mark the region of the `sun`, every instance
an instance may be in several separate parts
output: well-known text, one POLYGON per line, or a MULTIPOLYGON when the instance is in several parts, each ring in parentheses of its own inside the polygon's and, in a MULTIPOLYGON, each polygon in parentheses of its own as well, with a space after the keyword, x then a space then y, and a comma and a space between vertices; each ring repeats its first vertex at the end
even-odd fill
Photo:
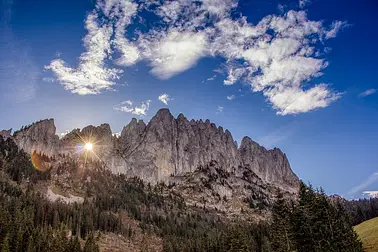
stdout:
POLYGON ((93 144, 91 143, 87 143, 85 144, 85 148, 87 151, 91 151, 93 148, 93 144))

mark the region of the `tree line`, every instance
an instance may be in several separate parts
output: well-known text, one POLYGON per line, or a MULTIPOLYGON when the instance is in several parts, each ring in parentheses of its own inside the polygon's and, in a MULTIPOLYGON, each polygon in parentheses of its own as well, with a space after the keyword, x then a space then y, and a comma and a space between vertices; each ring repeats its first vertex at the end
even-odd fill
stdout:
POLYGON ((229 220, 211 210, 187 206, 181 196, 174 193, 164 184, 155 185, 147 184, 137 178, 129 179, 122 175, 113 175, 98 163, 90 164, 95 168, 85 170, 78 176, 78 165, 76 161, 68 159, 56 168, 53 172, 61 175, 68 173, 67 183, 83 191, 84 203, 66 204, 62 202, 50 202, 35 188, 40 180, 51 180, 51 171, 43 172, 34 169, 29 156, 17 147, 11 139, 3 140, 0 136, 0 244, 2 251, 98 251, 98 235, 107 232, 119 234, 129 239, 133 238, 134 230, 121 221, 120 214, 125 213, 139 222, 139 228, 145 233, 153 233, 163 238, 163 251, 257 251, 261 252, 282 251, 312 252, 335 251, 358 252, 362 251, 361 244, 352 228, 353 218, 341 202, 330 202, 322 190, 316 190, 301 182, 299 196, 295 201, 285 199, 281 193, 272 208, 272 220, 258 223, 250 223, 229 220))

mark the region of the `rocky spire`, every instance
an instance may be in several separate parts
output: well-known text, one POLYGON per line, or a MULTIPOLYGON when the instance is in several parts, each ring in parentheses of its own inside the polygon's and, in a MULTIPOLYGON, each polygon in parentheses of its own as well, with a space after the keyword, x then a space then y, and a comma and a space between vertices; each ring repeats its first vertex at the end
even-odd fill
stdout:
POLYGON ((129 176, 137 176, 149 182, 165 181, 173 175, 178 176, 195 170, 200 166, 205 166, 210 162, 214 161, 226 172, 241 177, 246 170, 255 173, 263 182, 279 185, 283 187, 293 187, 297 185, 298 179, 292 170, 285 154, 279 149, 268 150, 258 144, 248 137, 244 137, 239 148, 228 130, 217 126, 209 120, 188 120, 182 113, 175 119, 168 109, 160 109, 147 125, 141 120, 133 118, 129 124, 124 127, 119 138, 112 137, 112 133, 109 124, 104 124, 97 126, 87 126, 81 130, 77 129, 68 134, 61 141, 55 134, 55 125, 52 119, 40 121, 15 133, 14 138, 19 146, 28 152, 37 151, 49 155, 60 153, 67 154, 67 150, 72 150, 78 135, 86 137, 91 136, 99 143, 98 155, 111 171, 118 173, 124 173, 129 176))
POLYGON ((57 154, 58 148, 59 138, 56 134, 56 128, 54 123, 54 119, 45 119, 27 126, 20 130, 14 133, 13 138, 20 148, 29 153, 36 151, 38 153, 44 154, 49 156, 53 156, 57 154))
POLYGON ((247 167, 260 177, 263 181, 267 183, 288 185, 289 186, 295 186, 298 181, 298 178, 291 169, 290 165, 286 156, 280 149, 276 148, 272 150, 267 150, 263 147, 258 144, 248 137, 244 137, 238 150, 241 161, 241 166, 247 167))

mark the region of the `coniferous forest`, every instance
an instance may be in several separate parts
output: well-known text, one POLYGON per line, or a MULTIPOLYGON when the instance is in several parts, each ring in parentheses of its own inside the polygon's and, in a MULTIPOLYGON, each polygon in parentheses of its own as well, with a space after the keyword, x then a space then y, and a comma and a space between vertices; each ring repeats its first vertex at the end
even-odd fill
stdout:
POLYGON ((256 223, 250 223, 240 220, 229 220, 209 210, 187 206, 181 196, 170 192, 168 187, 162 184, 153 186, 136 178, 128 179, 121 175, 114 175, 104 169, 98 164, 96 169, 87 170, 78 177, 74 160, 61 163, 54 171, 38 172, 33 166, 28 155, 18 148, 12 139, 3 140, 0 136, 0 251, 100 251, 99 241, 102 234, 113 233, 132 240, 135 233, 134 228, 123 222, 122 213, 139 222, 139 228, 146 234, 154 234, 161 237, 164 251, 257 251, 266 252, 270 251, 327 252, 361 252, 363 247, 351 225, 375 216, 377 207, 365 207, 365 200, 360 206, 358 202, 331 201, 323 191, 301 183, 298 200, 288 200, 280 193, 271 209, 273 214, 269 220, 256 223), (84 193, 84 202, 68 204, 61 201, 52 202, 47 199, 38 186, 51 180, 53 176, 58 176, 68 172, 75 175, 76 180, 72 179, 84 193), (85 178, 91 175, 91 181, 79 178, 85 178))

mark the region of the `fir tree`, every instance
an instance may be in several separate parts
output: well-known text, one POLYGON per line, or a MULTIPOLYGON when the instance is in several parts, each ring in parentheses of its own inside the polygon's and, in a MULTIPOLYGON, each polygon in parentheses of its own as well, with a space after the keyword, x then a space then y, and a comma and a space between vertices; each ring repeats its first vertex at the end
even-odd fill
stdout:
POLYGON ((279 192, 275 203, 272 210, 272 224, 271 228, 272 228, 271 232, 272 236, 272 247, 275 252, 287 252, 295 250, 294 240, 295 236, 293 230, 291 221, 292 215, 292 209, 286 201, 282 192, 279 192))
POLYGON ((12 251, 10 249, 9 241, 9 237, 10 236, 6 235, 3 242, 2 247, 2 248, 1 252, 8 252, 12 251))
POLYGON ((93 234, 90 234, 87 239, 84 246, 83 251, 86 252, 99 252, 99 248, 98 245, 97 245, 94 237, 93 234))

